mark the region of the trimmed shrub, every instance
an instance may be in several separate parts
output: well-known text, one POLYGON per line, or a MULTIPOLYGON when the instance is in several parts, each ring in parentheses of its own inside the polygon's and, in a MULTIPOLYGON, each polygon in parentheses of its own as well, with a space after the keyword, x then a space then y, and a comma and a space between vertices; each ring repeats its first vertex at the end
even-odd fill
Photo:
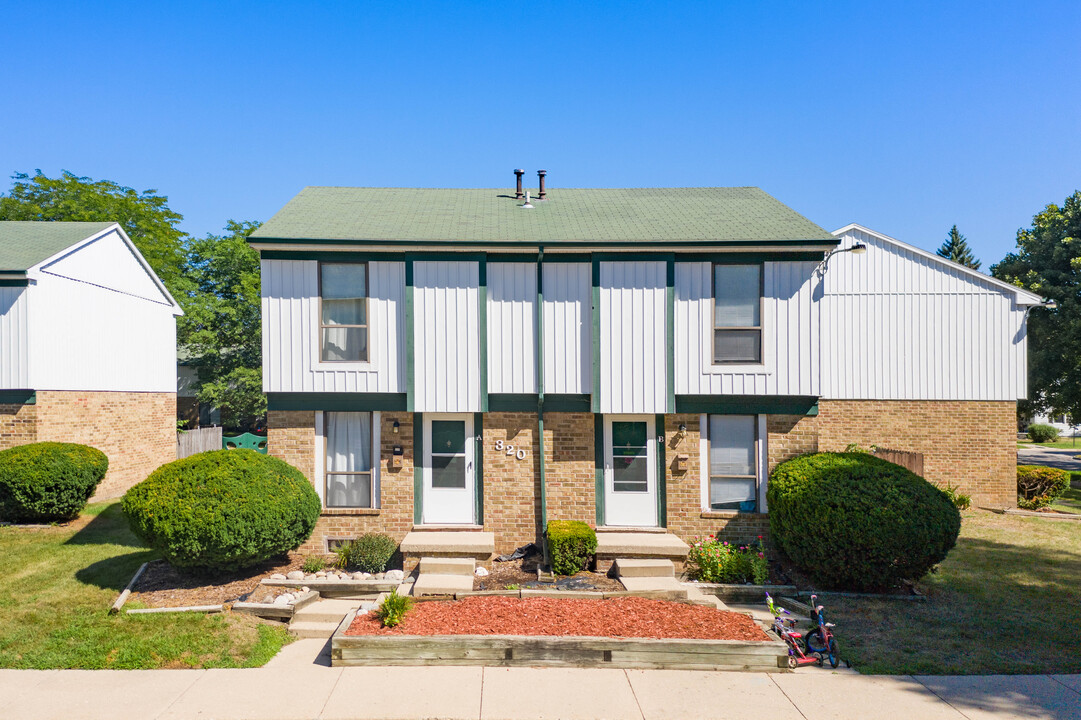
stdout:
POLYGON ((46 522, 70 520, 78 516, 107 472, 109 462, 106 455, 98 449, 80 444, 52 442, 41 442, 18 446, 0 452, 0 519, 13 522, 46 522))
POLYGON ((1030 440, 1037 443, 1057 442, 1059 435, 1059 430, 1052 426, 1044 424, 1033 424, 1028 426, 1027 433, 1030 440))
POLYGON ((391 628, 399 625, 413 605, 413 597, 399 595, 395 588, 374 611, 375 617, 381 621, 384 627, 391 628))
POLYGON ((1017 470, 1017 476, 1018 506, 1023 509, 1038 510, 1051 504, 1065 493, 1070 488, 1070 473, 1065 470, 1043 466, 1027 465, 1018 465, 1017 470))
POLYGON ((816 580, 831 588, 869 590, 888 588, 903 579, 917 580, 943 560, 955 544, 960 528, 960 513, 945 492, 903 467, 864 453, 818 453, 801 456, 778 465, 770 478, 767 495, 772 537, 778 548, 816 580))
POLYGON ((129 490, 123 499, 123 510, 134 533, 178 568, 204 570, 230 570, 248 567, 296 548, 311 535, 320 512, 320 501, 309 481, 295 468, 279 459, 248 450, 220 450, 201 453, 161 466, 144 481, 129 490))
POLYGON ((377 573, 385 571, 387 565, 399 546, 394 540, 384 534, 370 533, 361 536, 349 543, 348 558, 348 564, 364 572, 377 573))
POLYGON ((589 566, 597 547, 597 539, 595 531, 586 522, 576 521, 549 521, 547 528, 547 539, 552 569, 553 573, 560 575, 573 575, 589 566))

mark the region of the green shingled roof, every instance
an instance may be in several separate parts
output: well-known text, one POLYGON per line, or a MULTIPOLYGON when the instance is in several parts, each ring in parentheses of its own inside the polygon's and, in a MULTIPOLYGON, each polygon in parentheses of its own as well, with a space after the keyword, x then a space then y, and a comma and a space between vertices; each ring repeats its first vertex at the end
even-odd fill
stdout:
POLYGON ((510 243, 556 245, 564 244, 615 245, 634 243, 671 244, 798 243, 835 244, 835 237, 758 188, 701 188, 551 189, 546 202, 533 199, 534 209, 523 209, 511 189, 442 189, 307 187, 250 237, 253 242, 353 241, 367 243, 506 244, 510 243))
POLYGON ((46 259, 113 225, 111 222, 9 221, 0 221, 0 272, 24 272, 46 259))

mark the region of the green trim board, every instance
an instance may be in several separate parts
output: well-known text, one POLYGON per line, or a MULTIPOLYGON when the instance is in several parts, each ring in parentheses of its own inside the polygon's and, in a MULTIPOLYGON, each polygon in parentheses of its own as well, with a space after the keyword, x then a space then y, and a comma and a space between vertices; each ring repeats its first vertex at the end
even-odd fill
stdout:
POLYGON ((591 336, 592 370, 591 411, 599 414, 601 405, 600 378, 600 260, 594 256, 591 265, 591 293, 592 297, 591 306, 591 336))
POLYGON ((423 418, 422 413, 412 413, 413 421, 413 483, 414 487, 413 506, 413 521, 416 526, 422 524, 423 512, 423 477, 422 473, 423 453, 423 418))
POLYGON ((676 413, 749 414, 817 415, 818 396, 796 396, 780 395, 776 396, 754 395, 676 395, 676 413))
POLYGON ((406 409, 412 412, 415 408, 415 350, 414 325, 415 321, 414 304, 414 270, 412 257, 407 256, 405 260, 405 336, 407 396, 406 409))
POLYGON ((533 412, 541 408, 546 412, 590 412, 590 394, 546 394, 542 397, 538 394, 525 394, 491 393, 489 397, 489 405, 488 412, 533 412))
POLYGON ((478 261, 478 340, 479 346, 478 350, 480 407, 482 411, 487 411, 489 406, 488 391, 488 337, 487 326, 488 322, 487 315, 487 262, 482 256, 478 261))
POLYGON ((267 394, 267 411, 336 411, 340 412, 391 411, 406 411, 408 400, 406 394, 400 393, 344 393, 322 392, 272 392, 267 394))
POLYGON ((36 405, 36 391, 28 389, 11 389, 9 390, 0 390, 0 404, 23 405, 36 405))
POLYGON ((475 498, 475 524, 483 526, 484 522, 484 473, 483 458, 484 454, 483 435, 483 413, 473 413, 474 425, 473 429, 474 435, 475 471, 474 476, 475 498))
POLYGON ((13 278, 0 279, 0 287, 28 287, 30 282, 28 278, 23 278, 19 279, 13 278))
POLYGON ((666 412, 671 413, 675 412, 675 378, 674 337, 675 331, 674 327, 675 313, 675 261, 671 257, 666 260, 666 320, 665 324, 666 348, 666 412))
POLYGON ((518 262, 535 263, 539 262, 572 263, 589 263, 592 256, 588 253, 568 253, 544 254, 544 248, 540 247, 538 252, 506 253, 501 252, 487 253, 487 262, 506 262, 511 263, 518 262))
MULTIPOLYGON (((590 263, 595 256, 604 261, 664 260, 674 254, 670 251, 641 252, 553 253, 524 252, 520 253, 486 253, 464 248, 461 253, 442 251, 408 253, 418 261, 461 260, 477 260, 482 257, 489 262, 512 262, 535 263, 542 254, 545 262, 554 263, 590 263)), ((828 249, 819 251, 800 251, 704 252, 695 251, 674 253, 676 262, 746 263, 771 262, 821 262, 828 249)), ((260 258, 270 260, 310 260, 326 262, 348 262, 371 261, 401 262, 404 254, 400 251, 343 250, 281 250, 265 249, 260 251, 260 258)))
POLYGON ((595 414, 594 421, 595 477, 595 486, 596 524, 599 528, 605 524, 604 464, 604 427, 602 414, 595 414))
POLYGON ((667 524, 666 461, 665 418, 664 414, 656 414, 655 419, 655 427, 657 442, 656 458, 657 462, 657 517, 658 527, 666 528, 667 524))

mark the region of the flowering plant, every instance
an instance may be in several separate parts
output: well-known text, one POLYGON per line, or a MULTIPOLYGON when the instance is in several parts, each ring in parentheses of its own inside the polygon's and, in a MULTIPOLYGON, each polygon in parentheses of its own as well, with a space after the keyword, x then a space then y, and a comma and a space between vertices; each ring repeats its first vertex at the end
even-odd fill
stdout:
POLYGON ((768 562, 760 535, 752 545, 741 545, 737 546, 713 537, 701 538, 693 537, 687 560, 688 571, 693 578, 704 582, 765 584, 768 580, 768 562))

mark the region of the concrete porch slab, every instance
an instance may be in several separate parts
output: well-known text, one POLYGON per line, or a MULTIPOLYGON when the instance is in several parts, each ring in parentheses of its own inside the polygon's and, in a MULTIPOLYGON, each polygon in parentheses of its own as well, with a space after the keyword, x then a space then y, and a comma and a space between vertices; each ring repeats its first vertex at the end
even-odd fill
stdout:
POLYGON ((456 557, 471 558, 479 560, 488 560, 494 552, 494 533, 488 532, 464 531, 414 531, 407 534, 400 545, 400 551, 407 556, 456 557))

